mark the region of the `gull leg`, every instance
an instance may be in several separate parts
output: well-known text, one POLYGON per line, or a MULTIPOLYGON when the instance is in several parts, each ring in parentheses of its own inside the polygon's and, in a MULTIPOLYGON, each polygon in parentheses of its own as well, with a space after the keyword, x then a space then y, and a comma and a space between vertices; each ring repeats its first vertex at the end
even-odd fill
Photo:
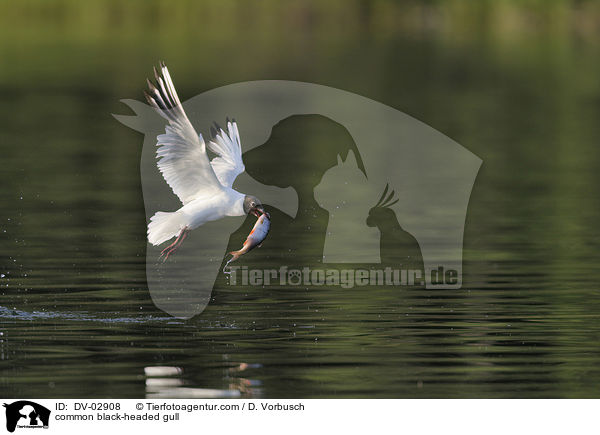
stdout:
POLYGON ((165 254, 168 251, 174 247, 179 239, 180 236, 178 234, 178 236, 174 242, 161 251, 161 256, 165 254))
POLYGON ((180 232, 174 242, 163 250, 159 258, 164 264, 171 254, 172 254, 179 248, 187 236, 189 231, 186 226, 180 232))

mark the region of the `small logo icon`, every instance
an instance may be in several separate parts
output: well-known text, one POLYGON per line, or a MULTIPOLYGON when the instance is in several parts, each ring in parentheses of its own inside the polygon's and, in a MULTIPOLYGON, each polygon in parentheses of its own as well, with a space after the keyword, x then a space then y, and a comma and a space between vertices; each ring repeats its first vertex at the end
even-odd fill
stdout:
POLYGON ((9 432, 14 432, 16 428, 48 428, 50 415, 51 411, 43 406, 31 401, 22 400, 7 404, 2 405, 6 408, 6 427, 9 432))

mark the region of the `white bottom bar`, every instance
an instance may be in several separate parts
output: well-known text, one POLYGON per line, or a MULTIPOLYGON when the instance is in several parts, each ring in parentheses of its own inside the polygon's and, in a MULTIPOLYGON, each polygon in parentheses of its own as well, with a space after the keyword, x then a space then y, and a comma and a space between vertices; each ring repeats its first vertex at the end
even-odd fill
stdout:
POLYGON ((105 434, 109 431, 120 433, 133 430, 146 434, 185 433, 231 433, 238 430, 246 434, 304 434, 308 432, 327 433, 344 433, 475 434, 537 433, 552 434, 576 433, 581 434, 598 434, 596 413, 600 405, 600 400, 346 400, 336 399, 320 400, 314 399, 280 400, 259 399, 253 400, 170 399, 92 400, 87 399, 65 400, 29 399, 27 403, 21 400, 3 399, 5 406, 0 418, 3 430, 12 423, 16 433, 71 434, 105 434), (48 428, 43 428, 45 418, 48 428), (43 429, 36 432, 29 429, 43 429))

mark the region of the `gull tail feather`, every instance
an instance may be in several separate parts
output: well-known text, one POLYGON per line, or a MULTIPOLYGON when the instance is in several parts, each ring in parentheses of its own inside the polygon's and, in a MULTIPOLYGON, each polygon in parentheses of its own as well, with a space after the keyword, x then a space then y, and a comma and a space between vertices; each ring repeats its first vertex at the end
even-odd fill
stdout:
POLYGON ((177 212, 157 212, 150 220, 148 227, 148 241, 155 246, 160 244, 178 235, 182 228, 185 227, 185 223, 182 218, 184 218, 177 212))

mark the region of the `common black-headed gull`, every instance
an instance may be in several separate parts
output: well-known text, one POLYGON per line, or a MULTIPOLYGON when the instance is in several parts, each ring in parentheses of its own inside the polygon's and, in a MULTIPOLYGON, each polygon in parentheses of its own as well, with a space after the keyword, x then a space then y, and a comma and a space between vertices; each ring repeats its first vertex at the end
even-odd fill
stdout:
POLYGON ((238 192, 232 188, 233 182, 245 169, 243 162, 239 132, 236 122, 227 122, 227 131, 219 128, 215 138, 208 143, 209 148, 218 156, 209 161, 203 136, 197 133, 188 118, 178 97, 167 67, 161 62, 160 73, 154 68, 156 84, 147 79, 149 92, 145 92, 146 99, 169 124, 166 128, 166 132, 157 137, 157 165, 165 180, 184 205, 175 212, 158 212, 152 217, 148 226, 148 241, 154 245, 159 245, 175 237, 175 241, 161 252, 164 261, 177 250, 189 232, 207 222, 217 220, 227 216, 241 216, 252 214, 259 217, 266 213, 258 198, 238 192))

